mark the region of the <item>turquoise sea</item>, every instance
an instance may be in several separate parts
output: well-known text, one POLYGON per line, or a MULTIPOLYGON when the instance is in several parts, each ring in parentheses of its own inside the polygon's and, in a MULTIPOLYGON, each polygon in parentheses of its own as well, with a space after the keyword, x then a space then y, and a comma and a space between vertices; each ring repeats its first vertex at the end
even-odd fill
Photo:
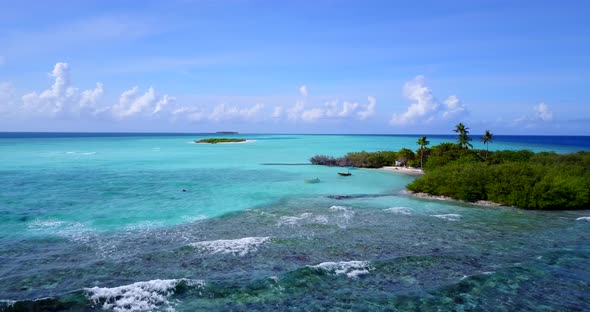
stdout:
MULTIPOLYGON (((464 311, 590 311, 590 211, 528 211, 505 207, 482 207, 461 203, 410 198, 403 188, 415 177, 385 170, 353 169, 350 178, 336 175, 342 169, 308 165, 309 158, 316 154, 340 156, 350 151, 397 150, 407 146, 415 150, 418 136, 318 135, 284 135, 246 134, 234 136, 250 140, 242 144, 193 144, 193 140, 215 136, 208 134, 92 134, 2 133, 0 137, 0 311, 87 311, 98 310, 131 311, 162 310, 191 311, 259 310, 464 311), (319 177, 321 183, 309 184, 303 180, 319 177)), ((590 149, 590 137, 536 137, 498 136, 489 149, 525 149, 563 153, 590 149)), ((454 136, 429 136, 431 145, 454 140, 454 136)))

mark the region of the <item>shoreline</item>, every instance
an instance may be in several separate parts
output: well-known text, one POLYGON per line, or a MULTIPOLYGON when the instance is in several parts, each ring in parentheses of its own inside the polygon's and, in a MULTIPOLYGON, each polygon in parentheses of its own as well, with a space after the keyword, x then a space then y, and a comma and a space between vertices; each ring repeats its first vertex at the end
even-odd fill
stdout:
POLYGON ((383 166, 385 167, 377 168, 377 170, 391 171, 394 172, 398 172, 410 175, 422 175, 425 173, 422 169, 410 167, 406 167, 388 166, 383 166))
POLYGON ((475 202, 471 202, 460 200, 455 199, 447 196, 441 195, 432 195, 427 193, 419 192, 413 192, 408 190, 404 190, 403 193, 407 194, 413 197, 431 200, 446 201, 451 201, 463 203, 470 204, 483 207, 511 207, 507 206, 501 204, 485 200, 479 200, 475 202))

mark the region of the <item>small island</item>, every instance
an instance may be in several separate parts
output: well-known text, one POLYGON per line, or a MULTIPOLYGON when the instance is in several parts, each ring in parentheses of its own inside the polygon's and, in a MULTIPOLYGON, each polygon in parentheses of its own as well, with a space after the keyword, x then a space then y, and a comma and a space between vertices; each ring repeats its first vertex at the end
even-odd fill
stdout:
POLYGON ((220 131, 216 132, 216 134, 239 134, 239 132, 227 131, 220 131))
POLYGON ((590 209, 590 153, 582 151, 568 154, 557 154, 553 152, 544 152, 536 153, 526 150, 514 151, 510 150, 496 151, 488 151, 487 146, 494 140, 492 135, 488 130, 480 139, 486 145, 485 150, 473 149, 467 127, 460 122, 453 131, 458 133, 457 143, 447 142, 428 148, 429 142, 424 135, 417 142, 419 148, 416 153, 406 148, 399 151, 359 152, 349 153, 343 157, 338 158, 322 155, 313 156, 310 160, 312 164, 332 166, 346 166, 366 168, 384 168, 392 166, 402 171, 409 166, 418 172, 423 170, 423 174, 406 186, 409 191, 418 197, 438 199, 453 199, 468 202, 494 204, 529 209, 559 210, 570 209, 590 209))
POLYGON ((236 138, 206 138, 208 139, 195 140, 195 143, 202 144, 209 144, 228 143, 243 143, 247 141, 246 139, 236 138))

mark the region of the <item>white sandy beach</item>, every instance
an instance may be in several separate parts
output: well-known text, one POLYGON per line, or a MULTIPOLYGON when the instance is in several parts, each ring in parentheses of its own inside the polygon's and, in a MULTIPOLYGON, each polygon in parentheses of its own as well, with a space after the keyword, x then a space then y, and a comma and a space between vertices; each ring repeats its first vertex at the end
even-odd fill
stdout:
POLYGON ((392 171, 409 174, 416 175, 420 175, 424 174, 423 170, 418 168, 408 167, 387 166, 386 166, 383 167, 379 169, 383 170, 392 171))

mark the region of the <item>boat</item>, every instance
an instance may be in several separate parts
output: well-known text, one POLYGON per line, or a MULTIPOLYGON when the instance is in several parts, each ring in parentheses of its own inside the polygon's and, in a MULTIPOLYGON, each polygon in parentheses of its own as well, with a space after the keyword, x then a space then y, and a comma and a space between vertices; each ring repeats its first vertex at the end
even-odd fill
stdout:
POLYGON ((353 175, 349 172, 338 172, 338 175, 343 176, 350 176, 353 175))
POLYGON ((303 180, 306 182, 304 183, 319 183, 320 181, 320 179, 316 177, 317 178, 303 180))

